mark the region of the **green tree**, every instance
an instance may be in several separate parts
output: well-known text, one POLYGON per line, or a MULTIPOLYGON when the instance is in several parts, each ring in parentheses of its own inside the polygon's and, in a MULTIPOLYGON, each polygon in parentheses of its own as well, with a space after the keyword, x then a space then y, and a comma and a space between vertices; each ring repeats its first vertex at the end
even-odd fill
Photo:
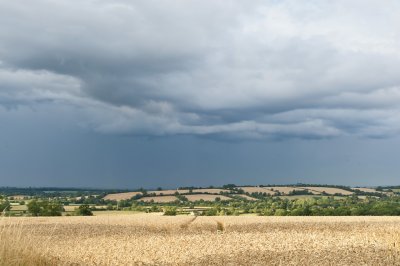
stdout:
POLYGON ((47 204, 46 209, 45 207, 46 212, 46 216, 61 216, 63 211, 64 211, 63 206, 58 202, 53 201, 51 202, 46 202, 47 204))
POLYGON ((79 207, 76 211, 76 215, 83 216, 93 216, 92 210, 91 209, 89 205, 85 204, 80 206, 79 207))
POLYGON ((177 209, 178 208, 169 206, 165 208, 164 211, 164 215, 167 216, 175 216, 177 213, 177 209))
POLYGON ((2 212, 6 210, 9 210, 10 206, 10 203, 7 201, 3 201, 5 202, 0 202, 0 212, 2 212))
POLYGON ((32 216, 39 216, 41 212, 41 208, 38 201, 37 200, 33 200, 31 201, 27 204, 28 212, 32 214, 32 216))
POLYGON ((284 209, 278 209, 276 210, 274 215, 277 216, 286 216, 287 215, 287 211, 284 209))
POLYGON ((43 201, 33 200, 28 203, 27 208, 28 206, 28 212, 29 212, 34 216, 61 216, 63 210, 63 206, 58 202, 54 201, 48 202, 50 201, 43 201))
POLYGON ((205 216, 217 216, 219 212, 220 211, 216 208, 209 208, 211 209, 207 209, 204 213, 205 216))

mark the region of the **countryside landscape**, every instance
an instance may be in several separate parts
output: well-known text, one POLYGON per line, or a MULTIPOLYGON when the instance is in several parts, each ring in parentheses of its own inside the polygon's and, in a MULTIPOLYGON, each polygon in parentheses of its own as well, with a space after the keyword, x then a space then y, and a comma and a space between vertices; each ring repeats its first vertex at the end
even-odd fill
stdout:
POLYGON ((400 266, 400 0, 394 0, 111 0, 0 0, 0 266, 270 266, 400 266))
POLYGON ((1 230, 0 265, 217 265, 326 265, 358 265, 362 263, 368 265, 400 265, 400 187, 355 187, 299 184, 295 185, 238 186, 230 184, 219 187, 163 189, 147 190, 142 188, 134 191, 61 188, 1 188, 1 230))

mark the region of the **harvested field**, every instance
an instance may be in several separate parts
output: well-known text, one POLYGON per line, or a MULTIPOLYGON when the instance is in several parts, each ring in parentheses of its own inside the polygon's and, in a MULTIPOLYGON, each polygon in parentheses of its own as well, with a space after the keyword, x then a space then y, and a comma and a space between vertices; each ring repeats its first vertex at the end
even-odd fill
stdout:
POLYGON ((322 192, 326 192, 328 194, 332 195, 338 193, 345 195, 350 195, 354 193, 343 189, 338 188, 326 187, 301 187, 308 190, 312 193, 318 195, 318 194, 322 194, 322 192))
POLYGON ((221 195, 203 194, 196 194, 192 195, 185 195, 186 198, 190 201, 194 201, 201 200, 201 199, 205 201, 216 201, 214 200, 218 197, 222 200, 231 200, 231 198, 221 195))
POLYGON ((126 200, 130 199, 135 196, 139 194, 141 194, 141 192, 127 192, 123 193, 119 193, 109 194, 104 197, 105 200, 118 200, 116 201, 122 200, 126 200))
POLYGON ((15 195, 7 197, 10 199, 11 198, 15 200, 20 200, 29 199, 30 197, 31 196, 23 195, 15 195))
POLYGON ((253 200, 251 201, 257 200, 258 200, 258 199, 251 197, 247 195, 241 194, 240 195, 234 194, 229 195, 232 196, 238 196, 247 200, 253 200))
POLYGON ((127 210, 121 211, 117 211, 104 210, 100 211, 93 211, 93 215, 96 216, 123 216, 136 214, 141 213, 143 212, 133 211, 125 211, 127 210))
POLYGON ((66 213, 67 212, 72 212, 79 208, 79 206, 74 205, 70 205, 68 206, 63 206, 63 207, 66 213))
POLYGON ((305 189, 296 187, 291 187, 285 186, 279 187, 281 186, 277 186, 273 187, 263 187, 266 189, 273 191, 277 191, 283 194, 287 194, 286 195, 293 191, 305 191, 305 189))
POLYGON ((163 190, 157 191, 159 190, 155 191, 148 191, 149 195, 151 193, 155 193, 157 195, 173 195, 177 192, 181 194, 187 193, 190 191, 188 190, 182 190, 178 189, 180 190, 163 190))
MULTIPOLYGON (((276 196, 282 199, 308 199, 317 198, 315 197, 319 198, 330 197, 328 196, 322 196, 318 194, 318 195, 316 194, 312 194, 314 195, 299 195, 283 196, 276 196)), ((335 199, 340 198, 337 196, 335 196, 335 199)))
POLYGON ((193 189, 193 192, 196 193, 203 193, 216 194, 220 194, 220 192, 229 192, 229 190, 223 189, 213 189, 207 188, 209 189, 193 189))
MULTIPOLYGON (((21 239, 4 237, 10 228, 5 228, 0 236, 3 247, 17 247, 21 250, 29 250, 29 255, 35 254, 53 263, 48 265, 256 265, 400 265, 400 217, 394 217, 225 217, 197 217, 182 216, 172 217, 149 215, 129 215, 125 216, 89 217, 13 218, 6 220, 12 224, 18 223, 21 239), (23 249, 29 245, 30 249, 23 249)), ((30 257, 31 265, 45 265, 37 263, 30 257)))
POLYGON ((238 187, 240 188, 247 193, 264 193, 264 192, 268 194, 272 194, 271 195, 275 194, 275 192, 270 190, 271 189, 267 189, 263 187, 238 187))
POLYGON ((358 190, 363 192, 372 193, 378 193, 376 192, 383 193, 376 190, 377 189, 370 188, 360 187, 362 188, 356 187, 351 189, 356 190, 358 190))
POLYGON ((139 199, 139 201, 141 201, 148 202, 153 201, 157 203, 161 203, 172 202, 176 201, 178 199, 174 196, 156 196, 154 197, 144 197, 139 199))
POLYGON ((26 205, 12 205, 11 208, 12 211, 27 211, 27 209, 28 209, 26 205))

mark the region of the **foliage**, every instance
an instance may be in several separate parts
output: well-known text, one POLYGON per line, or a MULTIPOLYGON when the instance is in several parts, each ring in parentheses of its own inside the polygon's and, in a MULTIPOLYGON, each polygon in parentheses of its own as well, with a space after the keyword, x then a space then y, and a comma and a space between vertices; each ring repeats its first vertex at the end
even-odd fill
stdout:
MULTIPOLYGON (((177 201, 168 203, 146 202, 137 201, 144 196, 154 194, 148 193, 145 189, 135 190, 142 192, 129 199, 117 201, 104 199, 105 194, 110 193, 111 190, 91 190, 44 188, 28 188, 24 189, 16 188, 0 188, 0 192, 5 195, 0 202, 0 211, 6 210, 7 215, 16 215, 15 211, 9 211, 10 204, 20 203, 20 205, 26 203, 30 214, 34 216, 42 216, 61 215, 63 205, 81 204, 95 206, 106 206, 106 210, 116 210, 127 209, 150 212, 160 212, 168 207, 167 214, 169 211, 173 215, 187 212, 186 208, 194 209, 201 215, 232 215, 247 214, 270 216, 320 216, 389 215, 400 215, 400 198, 398 194, 394 194, 374 192, 366 192, 343 186, 329 186, 353 191, 353 196, 333 195, 312 195, 308 190, 295 190, 289 193, 289 196, 276 194, 272 196, 265 192, 246 193, 240 188, 233 184, 227 184, 221 187, 230 191, 220 193, 231 198, 228 202, 217 197, 215 201, 200 200, 192 202, 188 201, 187 194, 176 193, 177 201), (34 200, 28 201, 6 200, 17 194, 28 196, 34 200), (242 195, 247 195, 258 200, 244 199, 242 195)), ((398 187, 379 187, 379 190, 388 191, 390 188, 394 190, 398 187)), ((302 184, 297 185, 306 186, 322 187, 328 185, 302 184)), ((189 194, 193 194, 195 187, 181 188, 189 190, 189 194)), ((125 192, 124 190, 114 192, 125 192)))
POLYGON ((255 201, 244 200, 239 197, 235 197, 230 201, 217 201, 213 202, 201 200, 193 202, 179 201, 168 203, 142 202, 135 202, 133 205, 137 211, 138 208, 145 209, 152 208, 152 206, 161 206, 173 208, 178 208, 182 207, 193 208, 193 206, 204 209, 200 211, 201 215, 209 216, 224 215, 235 215, 247 213, 268 216, 355 216, 360 215, 371 216, 386 215, 391 216, 400 215, 400 197, 395 196, 379 198, 372 197, 360 198, 355 195, 343 197, 325 196, 318 196, 306 198, 276 197, 260 194, 250 194, 260 199, 255 201))
POLYGON ((227 185, 223 185, 222 188, 225 189, 232 190, 237 186, 234 184, 225 184, 227 185))
POLYGON ((2 212, 8 210, 9 210, 10 206, 10 205, 9 201, 5 200, 7 201, 0 201, 0 212, 2 212))
POLYGON ((164 210, 164 215, 167 216, 175 216, 177 213, 177 208, 175 207, 166 207, 164 210))
POLYGON ((62 205, 58 202, 54 201, 41 200, 41 201, 36 200, 32 200, 27 204, 28 210, 28 212, 32 214, 32 216, 61 216, 63 209, 62 205))
POLYGON ((83 216, 92 216, 93 214, 91 209, 89 205, 84 204, 84 205, 79 206, 76 211, 76 215, 83 216))
POLYGON ((179 201, 188 202, 188 200, 184 195, 180 195, 179 193, 174 195, 178 198, 179 201))

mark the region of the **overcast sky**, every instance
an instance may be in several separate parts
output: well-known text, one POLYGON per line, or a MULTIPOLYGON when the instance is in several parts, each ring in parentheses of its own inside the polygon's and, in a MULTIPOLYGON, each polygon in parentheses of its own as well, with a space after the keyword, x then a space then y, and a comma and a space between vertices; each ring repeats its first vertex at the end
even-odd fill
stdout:
POLYGON ((383 185, 400 184, 400 2, 396 0, 337 0, 204 1, 52 0, 0 1, 0 185, 31 186, 82 186, 123 188, 191 185, 252 184, 320 183, 354 185, 383 185))

